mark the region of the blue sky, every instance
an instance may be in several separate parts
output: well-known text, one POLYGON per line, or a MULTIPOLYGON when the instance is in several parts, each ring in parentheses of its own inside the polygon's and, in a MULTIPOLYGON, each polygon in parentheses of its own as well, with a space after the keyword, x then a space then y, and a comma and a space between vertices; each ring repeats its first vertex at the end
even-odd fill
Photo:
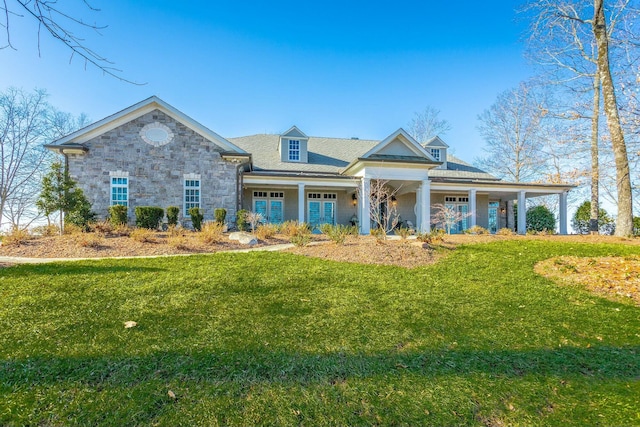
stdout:
POLYGON ((11 19, 12 39, 17 50, 0 49, 0 87, 47 88, 52 105, 75 114, 84 112, 95 121, 155 94, 223 136, 230 137, 266 132, 278 133, 295 124, 308 135, 381 139, 407 124, 415 112, 433 105, 453 127, 443 138, 459 157, 471 161, 481 153, 482 141, 477 131, 477 115, 492 104, 498 94, 530 76, 532 71, 523 57, 522 32, 525 26, 515 16, 516 1, 385 2, 364 1, 285 2, 148 1, 94 0, 89 2, 101 12, 88 12, 78 0, 76 14, 91 22, 109 26, 99 34, 86 33, 87 44, 122 68, 122 77, 147 84, 138 87, 114 79, 70 56, 62 44, 42 35, 40 58, 34 23, 25 17, 11 19))

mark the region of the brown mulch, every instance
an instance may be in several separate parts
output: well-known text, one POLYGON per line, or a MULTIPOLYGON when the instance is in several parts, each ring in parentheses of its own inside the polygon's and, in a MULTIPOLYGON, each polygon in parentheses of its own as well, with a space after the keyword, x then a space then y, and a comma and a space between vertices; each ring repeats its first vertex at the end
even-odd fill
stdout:
POLYGON ((330 242, 319 244, 313 244, 301 247, 294 247, 285 251, 306 256, 343 262, 350 262, 364 264, 372 264, 393 265, 408 268, 412 268, 433 263, 442 256, 429 246, 415 240, 388 240, 381 242, 370 236, 360 236, 356 238, 350 237, 344 244, 340 245, 330 242))
POLYGON ((539 262, 534 268, 537 273, 551 279, 560 284, 581 285, 590 291, 603 297, 617 301, 631 301, 640 306, 640 257, 636 256, 622 257, 587 257, 561 256, 539 262))

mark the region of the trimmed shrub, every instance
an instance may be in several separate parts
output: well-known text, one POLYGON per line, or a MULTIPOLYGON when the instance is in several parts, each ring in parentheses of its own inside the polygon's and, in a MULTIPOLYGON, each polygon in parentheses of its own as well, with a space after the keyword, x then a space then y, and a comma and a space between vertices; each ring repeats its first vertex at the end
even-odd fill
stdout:
POLYGON ((128 216, 127 214, 128 210, 127 206, 121 205, 114 205, 109 207, 109 215, 110 221, 114 227, 125 225, 128 223, 128 216))
POLYGON ((136 226, 142 228, 154 230, 157 229, 164 216, 164 211, 162 208, 153 206, 135 206, 136 226))
MULTIPOLYGON (((590 234, 591 205, 591 201, 586 201, 580 205, 576 211, 572 219, 572 226, 576 233, 581 234, 590 234)), ((602 207, 598 212, 598 225, 599 233, 607 235, 613 234, 615 230, 615 222, 602 207)))
POLYGON ((197 231, 201 231, 202 229, 202 222, 204 217, 203 212, 200 208, 197 207, 193 207, 188 210, 191 219, 193 228, 197 231))
POLYGON ((237 211, 236 216, 236 224, 239 231, 246 231, 248 226, 246 215, 250 212, 244 209, 242 209, 237 211))
POLYGON ((180 210, 178 206, 169 206, 166 211, 167 219, 168 226, 175 226, 178 224, 179 212, 180 210))
POLYGON ((73 197, 74 204, 73 208, 66 213, 64 219, 65 224, 72 224, 81 227, 83 231, 87 232, 90 228, 89 223, 96 221, 96 213, 91 210, 91 205, 81 189, 77 188, 74 192, 73 197))
POLYGON ((216 208, 214 211, 214 216, 216 223, 221 224, 221 225, 225 223, 227 211, 223 208, 216 208))
POLYGON ((554 214, 544 205, 539 205, 529 208, 526 212, 526 226, 527 232, 531 231, 535 231, 539 232, 544 231, 555 231, 556 222, 554 214))

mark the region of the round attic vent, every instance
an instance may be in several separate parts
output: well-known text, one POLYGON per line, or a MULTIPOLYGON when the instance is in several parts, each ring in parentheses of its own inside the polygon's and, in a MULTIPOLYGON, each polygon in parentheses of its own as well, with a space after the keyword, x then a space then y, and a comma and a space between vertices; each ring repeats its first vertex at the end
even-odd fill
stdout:
POLYGON ((170 143, 174 136, 170 128, 163 124, 158 122, 154 122, 146 125, 141 129, 140 134, 141 138, 147 143, 153 146, 157 147, 170 143))

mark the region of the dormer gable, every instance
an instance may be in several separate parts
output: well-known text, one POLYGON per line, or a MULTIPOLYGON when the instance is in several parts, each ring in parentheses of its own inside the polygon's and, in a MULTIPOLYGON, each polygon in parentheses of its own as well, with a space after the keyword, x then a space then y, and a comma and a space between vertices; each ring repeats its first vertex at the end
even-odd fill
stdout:
POLYGON ((285 162, 308 163, 308 143, 309 137, 305 134, 296 126, 292 126, 289 130, 280 135, 279 142, 279 149, 281 161, 285 162))
POLYGON ((436 161, 425 148, 420 145, 416 140, 407 133, 404 129, 400 128, 382 141, 362 156, 362 158, 370 158, 373 156, 387 156, 410 157, 414 157, 426 159, 432 161, 436 161))
POLYGON ((426 149, 432 157, 438 161, 442 162, 442 165, 437 169, 447 169, 447 151, 449 147, 440 137, 436 136, 424 143, 425 150, 426 149))

